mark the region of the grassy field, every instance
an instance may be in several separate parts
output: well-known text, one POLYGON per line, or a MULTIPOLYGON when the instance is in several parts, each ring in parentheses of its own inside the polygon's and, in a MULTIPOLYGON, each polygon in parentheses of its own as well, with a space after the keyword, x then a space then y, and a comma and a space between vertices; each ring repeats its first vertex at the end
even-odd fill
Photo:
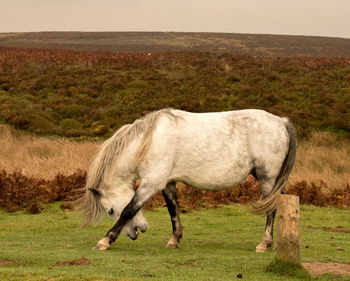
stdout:
MULTIPOLYGON (((195 211, 181 215, 184 226, 184 238, 179 249, 164 249, 171 230, 170 221, 166 208, 162 208, 146 212, 150 227, 146 234, 141 234, 137 241, 132 241, 123 234, 110 250, 101 252, 90 250, 113 224, 109 219, 104 220, 101 225, 78 228, 79 220, 74 213, 61 210, 58 203, 47 207, 44 213, 37 215, 21 213, 2 213, 0 217, 0 237, 1 245, 0 258, 12 261, 12 265, 0 266, 0 280, 234 280, 238 274, 242 274, 244 280, 301 280, 290 276, 283 276, 265 272, 266 266, 274 260, 275 252, 255 253, 255 247, 260 241, 264 227, 264 218, 250 214, 247 206, 237 205, 216 209, 195 211), (56 262, 74 260, 83 257, 88 258, 92 264, 84 266, 53 266, 56 262)), ((350 241, 347 233, 326 232, 322 227, 336 227, 340 225, 350 229, 350 215, 348 210, 301 206, 301 254, 303 262, 314 261, 329 261, 347 263, 350 259, 350 241), (336 248, 341 247, 342 251, 336 248)), ((329 274, 313 280, 335 280, 329 274)), ((350 280, 346 279, 339 278, 336 280, 350 280)))

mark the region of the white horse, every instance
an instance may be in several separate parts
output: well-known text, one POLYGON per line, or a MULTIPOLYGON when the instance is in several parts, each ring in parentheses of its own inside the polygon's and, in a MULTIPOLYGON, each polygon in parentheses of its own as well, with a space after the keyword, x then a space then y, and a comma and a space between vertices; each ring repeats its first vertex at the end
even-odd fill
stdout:
POLYGON ((86 223, 100 219, 103 213, 107 212, 116 222, 104 238, 103 237, 93 249, 106 250, 115 241, 123 228, 131 239, 137 239, 139 229, 143 232, 147 230, 148 225, 141 209, 157 192, 162 191, 171 217, 173 235, 167 245, 170 249, 178 247, 182 236, 182 228, 179 215, 175 182, 182 182, 193 187, 210 191, 223 190, 239 184, 251 173, 259 182, 262 196, 253 206, 255 212, 267 215, 266 227, 262 241, 256 248, 257 252, 265 251, 273 242, 272 236, 277 197, 286 183, 295 161, 296 149, 296 138, 293 126, 287 118, 281 118, 261 110, 244 110, 214 113, 193 113, 172 109, 165 109, 148 114, 131 124, 123 126, 109 139, 103 145, 88 171, 86 190, 79 209, 86 215, 86 223), (136 179, 141 179, 141 183, 135 193, 133 186, 136 179))

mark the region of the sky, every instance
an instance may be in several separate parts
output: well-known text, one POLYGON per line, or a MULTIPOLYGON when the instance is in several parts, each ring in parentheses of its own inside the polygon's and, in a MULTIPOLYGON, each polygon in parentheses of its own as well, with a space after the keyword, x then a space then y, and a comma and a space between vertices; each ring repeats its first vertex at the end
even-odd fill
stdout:
POLYGON ((60 31, 164 31, 187 32, 214 32, 307 35, 339 37, 350 38, 350 0, 0 0, 0 32, 60 31))

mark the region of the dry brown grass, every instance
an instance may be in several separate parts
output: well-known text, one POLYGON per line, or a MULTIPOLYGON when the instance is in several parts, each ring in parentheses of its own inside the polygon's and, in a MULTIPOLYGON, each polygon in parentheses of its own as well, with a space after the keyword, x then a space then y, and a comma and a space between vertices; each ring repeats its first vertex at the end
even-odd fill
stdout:
POLYGON ((311 135, 310 139, 299 144, 295 166, 289 180, 292 185, 298 182, 305 180, 308 182, 312 182, 318 185, 323 184, 326 189, 327 187, 331 190, 345 188, 350 182, 350 141, 343 139, 338 139, 329 133, 323 132, 316 132, 311 135))
MULTIPOLYGON (((66 175, 71 175, 78 169, 87 170, 94 156, 102 142, 76 142, 61 138, 50 139, 22 134, 5 126, 0 126, 0 169, 3 169, 10 173, 16 170, 21 171, 23 175, 46 179, 52 179, 59 173, 66 175)), ((309 183, 326 186, 331 190, 345 188, 350 182, 350 142, 344 139, 340 140, 328 133, 318 132, 313 134, 309 140, 299 144, 296 163, 289 181, 292 185, 305 180, 309 183)))
POLYGON ((76 142, 61 138, 52 139, 22 134, 6 126, 0 126, 0 168, 6 170, 7 172, 20 171, 23 175, 30 176, 37 178, 48 179, 52 179, 59 173, 66 175, 72 175, 77 169, 86 170, 89 166, 92 159, 101 143, 95 142, 76 142))

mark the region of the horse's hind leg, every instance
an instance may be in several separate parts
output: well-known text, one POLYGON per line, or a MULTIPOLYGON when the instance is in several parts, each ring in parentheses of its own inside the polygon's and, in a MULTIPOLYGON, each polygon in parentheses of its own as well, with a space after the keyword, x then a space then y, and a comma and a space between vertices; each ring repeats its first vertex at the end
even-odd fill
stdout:
POLYGON ((179 215, 179 209, 177 199, 176 187, 174 182, 172 182, 167 184, 165 189, 161 191, 163 192, 162 193, 166 202, 169 213, 171 218, 173 234, 166 247, 167 248, 178 248, 180 241, 182 237, 182 227, 179 215))
MULTIPOLYGON (((266 251, 268 247, 272 247, 273 243, 273 229, 276 212, 276 210, 275 210, 269 215, 267 215, 265 230, 265 232, 262 241, 256 248, 256 252, 264 252, 266 251)), ((283 190, 280 194, 284 194, 283 190)))
POLYGON ((273 228, 276 211, 276 210, 269 215, 267 215, 265 230, 265 232, 262 241, 256 248, 256 252, 264 252, 268 249, 267 248, 272 246, 273 242, 273 228))
MULTIPOLYGON (((265 231, 261 242, 256 248, 256 252, 264 252, 268 249, 267 248, 272 246, 273 242, 273 228, 276 211, 273 211, 271 214, 267 215, 266 222, 265 231)), ((263 197, 267 197, 271 192, 273 188, 275 181, 274 177, 266 175, 266 174, 259 173, 259 169, 257 175, 262 194, 263 197)))

